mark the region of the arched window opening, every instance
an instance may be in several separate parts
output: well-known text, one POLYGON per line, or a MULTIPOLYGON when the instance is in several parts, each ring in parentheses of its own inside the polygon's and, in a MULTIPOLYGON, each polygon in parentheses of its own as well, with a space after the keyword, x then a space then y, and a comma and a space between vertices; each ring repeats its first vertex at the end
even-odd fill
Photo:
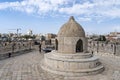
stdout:
POLYGON ((58 41, 59 40, 55 39, 55 50, 58 50, 58 41))
POLYGON ((76 52, 83 52, 83 43, 81 39, 80 38, 77 42, 76 47, 76 52))

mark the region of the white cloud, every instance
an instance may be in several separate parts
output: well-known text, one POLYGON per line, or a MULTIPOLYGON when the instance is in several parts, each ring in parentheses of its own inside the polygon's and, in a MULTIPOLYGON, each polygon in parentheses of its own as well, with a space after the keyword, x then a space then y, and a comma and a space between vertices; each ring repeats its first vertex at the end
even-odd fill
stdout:
POLYGON ((73 14, 77 15, 86 14, 90 11, 87 9, 92 7, 92 5, 87 3, 86 3, 82 4, 84 5, 76 4, 71 7, 61 8, 58 10, 62 13, 73 14))
POLYGON ((62 13, 74 15, 77 15, 81 17, 87 17, 92 19, 96 19, 100 21, 98 22, 100 22, 104 19, 110 18, 108 19, 112 18, 110 19, 116 18, 120 18, 120 14, 119 16, 120 12, 120 0, 93 0, 93 2, 89 2, 87 1, 81 4, 74 4, 73 6, 69 7, 64 7, 59 9, 60 12, 62 13))
POLYGON ((112 26, 112 30, 116 31, 120 31, 120 26, 118 25, 114 25, 116 26, 112 26))
POLYGON ((19 11, 30 13, 34 12, 34 7, 29 5, 28 5, 27 1, 22 1, 24 2, 13 2, 7 3, 9 2, 1 3, 0 4, 0 10, 6 9, 10 9, 14 10, 19 11))
POLYGON ((68 0, 24 0, 20 2, 16 1, 17 2, 6 2, 0 3, 0 10, 8 9, 18 11, 29 13, 32 13, 42 15, 46 14, 49 15, 53 14, 53 13, 57 15, 62 15, 60 14, 69 15, 74 15, 80 17, 80 20, 87 21, 94 19, 97 19, 101 21, 102 19, 111 18, 111 19, 114 18, 120 18, 120 0, 89 0, 91 1, 87 0, 80 0, 82 1, 76 0, 72 0, 74 1, 68 0))
POLYGON ((83 17, 79 17, 78 20, 81 21, 91 21, 91 18, 85 17, 81 18, 83 17))

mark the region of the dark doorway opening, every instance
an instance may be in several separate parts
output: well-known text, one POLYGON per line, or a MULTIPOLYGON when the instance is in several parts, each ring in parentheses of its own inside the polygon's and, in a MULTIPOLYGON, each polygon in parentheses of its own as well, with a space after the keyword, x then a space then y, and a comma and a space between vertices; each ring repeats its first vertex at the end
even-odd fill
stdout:
POLYGON ((83 43, 81 39, 80 38, 77 42, 76 47, 76 52, 83 52, 83 43))
POLYGON ((55 49, 58 50, 58 41, 59 40, 55 39, 55 44, 56 42, 55 49))

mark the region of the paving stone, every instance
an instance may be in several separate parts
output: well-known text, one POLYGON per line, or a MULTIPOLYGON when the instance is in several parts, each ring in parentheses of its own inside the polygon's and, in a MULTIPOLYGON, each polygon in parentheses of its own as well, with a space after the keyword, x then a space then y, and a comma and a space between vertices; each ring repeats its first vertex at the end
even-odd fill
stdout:
POLYGON ((120 77, 120 58, 118 57, 114 57, 110 55, 110 56, 105 54, 103 55, 99 54, 95 54, 95 55, 100 57, 100 59, 105 67, 106 68, 104 72, 100 74, 87 76, 81 77, 67 77, 63 76, 50 73, 43 70, 42 70, 40 66, 41 66, 41 59, 43 59, 43 55, 41 52, 41 54, 37 51, 33 51, 35 52, 29 52, 31 53, 24 54, 14 57, 9 58, 4 60, 0 60, 0 80, 118 80, 120 79, 119 75, 120 77))

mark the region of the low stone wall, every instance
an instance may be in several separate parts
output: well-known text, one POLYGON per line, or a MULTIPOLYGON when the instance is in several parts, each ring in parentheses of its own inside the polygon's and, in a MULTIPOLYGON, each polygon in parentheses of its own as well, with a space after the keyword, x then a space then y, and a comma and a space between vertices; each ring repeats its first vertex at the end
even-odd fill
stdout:
POLYGON ((12 53, 10 52, 2 54, 0 54, 0 60, 1 60, 12 57, 24 54, 32 51, 34 49, 28 50, 30 49, 23 49, 25 50, 17 51, 12 53))
POLYGON ((8 42, 0 44, 0 61, 2 59, 9 58, 10 57, 19 55, 25 53, 32 51, 34 48, 33 46, 35 46, 29 42, 17 42, 6 43, 8 42), (14 43, 14 47, 13 44, 13 43, 14 43), (4 44, 5 44, 5 45, 4 46, 4 44))
POLYGON ((108 53, 118 56, 120 56, 120 44, 116 43, 110 43, 102 42, 98 41, 100 42, 96 41, 92 41, 88 42, 88 48, 89 52, 93 52, 91 51, 95 52, 100 53, 108 53))

